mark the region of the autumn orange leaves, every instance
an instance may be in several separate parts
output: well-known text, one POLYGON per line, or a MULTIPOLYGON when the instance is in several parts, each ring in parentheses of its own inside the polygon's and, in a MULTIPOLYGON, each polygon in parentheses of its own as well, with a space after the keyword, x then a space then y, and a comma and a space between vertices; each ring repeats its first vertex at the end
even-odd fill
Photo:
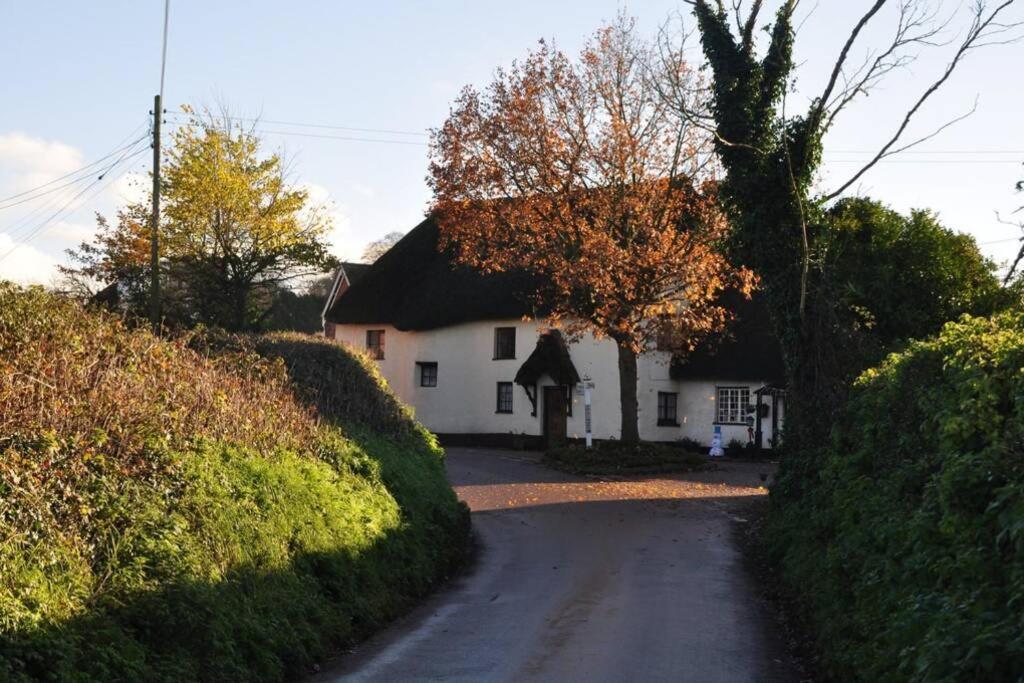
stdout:
MULTIPOLYGON (((655 343, 682 353, 724 326, 730 314, 717 303, 723 289, 734 286, 748 294, 755 281, 752 273, 731 263, 721 248, 729 227, 716 201, 715 162, 710 138, 703 128, 690 124, 684 113, 698 109, 703 87, 697 74, 678 53, 669 53, 638 37, 633 21, 621 15, 617 21, 592 35, 575 61, 543 40, 526 58, 496 72, 494 80, 484 91, 465 87, 443 127, 433 132, 429 181, 435 196, 433 211, 441 227, 442 247, 453 249, 458 262, 487 271, 525 270, 539 276, 538 304, 571 335, 587 331, 614 339, 619 347, 622 386, 635 392, 635 358, 655 343)), ((624 438, 629 439, 627 404, 636 400, 623 394, 624 438)))

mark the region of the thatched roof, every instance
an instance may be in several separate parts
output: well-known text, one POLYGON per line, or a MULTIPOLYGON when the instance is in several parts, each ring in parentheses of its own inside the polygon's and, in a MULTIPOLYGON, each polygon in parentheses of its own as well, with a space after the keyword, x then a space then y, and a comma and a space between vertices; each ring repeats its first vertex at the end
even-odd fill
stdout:
MULTIPOLYGON (((391 325, 401 330, 427 330, 478 320, 507 320, 526 316, 541 317, 543 312, 531 310, 530 296, 537 291, 537 279, 522 273, 485 274, 469 268, 453 265, 451 255, 438 250, 439 229, 435 221, 428 217, 373 264, 343 264, 352 285, 330 307, 325 316, 325 321, 341 324, 372 324, 391 325)), ((732 291, 723 295, 723 302, 732 308, 736 316, 727 333, 710 340, 685 358, 677 357, 672 360, 671 375, 674 379, 759 380, 782 383, 784 379, 781 347, 774 335, 763 300, 757 295, 750 301, 732 291)), ((575 367, 569 373, 561 357, 565 344, 564 339, 542 335, 535 350, 520 371, 526 377, 539 368, 552 368, 566 378, 575 375, 575 367)))
POLYGON ((342 324, 389 324, 401 330, 426 330, 477 320, 520 318, 533 313, 529 304, 529 297, 536 289, 535 281, 530 276, 520 273, 484 274, 466 267, 454 266, 450 254, 438 250, 439 229, 435 221, 429 217, 418 225, 353 281, 350 289, 334 303, 324 316, 327 321, 342 324))
POLYGON ((558 384, 572 386, 580 382, 580 377, 572 361, 564 338, 560 332, 552 329, 544 332, 539 336, 535 349, 520 368, 514 379, 516 383, 524 386, 535 384, 540 377, 546 374, 553 378, 558 384))
POLYGON ((723 294, 722 303, 728 306, 735 316, 724 334, 707 340, 693 352, 684 356, 677 356, 672 359, 670 375, 673 379, 732 380, 762 380, 780 385, 784 383, 785 375, 781 345, 773 332, 768 309, 762 296, 755 293, 752 299, 748 300, 737 292, 730 291, 723 294))
POLYGON ((371 268, 372 264, 353 262, 341 262, 341 268, 345 274, 350 286, 353 285, 363 277, 371 268))

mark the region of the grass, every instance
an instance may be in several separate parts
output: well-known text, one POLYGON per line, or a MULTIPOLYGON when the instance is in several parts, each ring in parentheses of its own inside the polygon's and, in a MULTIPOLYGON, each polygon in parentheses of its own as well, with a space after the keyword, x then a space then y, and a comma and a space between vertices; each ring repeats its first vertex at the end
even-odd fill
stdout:
POLYGON ((556 469, 578 474, 606 475, 611 474, 641 474, 699 470, 711 466, 701 454, 672 445, 656 443, 644 443, 632 446, 613 441, 595 443, 593 448, 589 449, 577 444, 547 450, 544 457, 545 462, 556 469))
POLYGON ((201 333, 168 342, 104 314, 89 312, 38 289, 24 290, 0 283, 0 650, 0 680, 264 681, 296 678, 338 647, 368 634, 401 612, 460 564, 468 533, 468 512, 444 481, 443 452, 388 391, 372 363, 328 343, 291 334, 244 339, 201 333))

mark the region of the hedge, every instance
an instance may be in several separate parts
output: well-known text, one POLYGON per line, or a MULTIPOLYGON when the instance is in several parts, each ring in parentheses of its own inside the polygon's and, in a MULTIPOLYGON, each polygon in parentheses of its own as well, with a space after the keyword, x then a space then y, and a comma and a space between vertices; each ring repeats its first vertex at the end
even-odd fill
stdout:
POLYGON ((0 680, 261 681, 296 678, 335 649, 369 633, 405 609, 459 564, 468 534, 468 513, 446 482, 441 448, 392 396, 371 362, 327 342, 294 336, 242 339, 203 334, 168 341, 104 313, 90 312, 37 288, 25 290, 0 282, 0 680))
POLYGON ((890 681, 1024 681, 1024 314, 1006 313, 990 319, 968 317, 947 325, 935 339, 916 342, 858 378, 851 401, 821 457, 821 478, 803 500, 775 507, 770 529, 771 543, 787 584, 805 605, 816 629, 826 672, 837 680, 890 681))

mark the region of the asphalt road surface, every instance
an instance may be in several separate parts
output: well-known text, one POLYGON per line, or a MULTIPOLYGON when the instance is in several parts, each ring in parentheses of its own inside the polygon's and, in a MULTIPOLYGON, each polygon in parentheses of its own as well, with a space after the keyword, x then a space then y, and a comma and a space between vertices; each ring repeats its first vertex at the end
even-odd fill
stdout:
POLYGON ((733 524, 741 524, 744 497, 766 495, 759 478, 766 468, 755 464, 728 463, 718 471, 696 474, 608 480, 559 474, 540 465, 534 455, 514 452, 449 448, 448 475, 460 497, 469 504, 480 548, 474 566, 404 618, 328 667, 313 681, 796 681, 800 679, 783 645, 775 623, 743 566, 733 540, 733 524))

